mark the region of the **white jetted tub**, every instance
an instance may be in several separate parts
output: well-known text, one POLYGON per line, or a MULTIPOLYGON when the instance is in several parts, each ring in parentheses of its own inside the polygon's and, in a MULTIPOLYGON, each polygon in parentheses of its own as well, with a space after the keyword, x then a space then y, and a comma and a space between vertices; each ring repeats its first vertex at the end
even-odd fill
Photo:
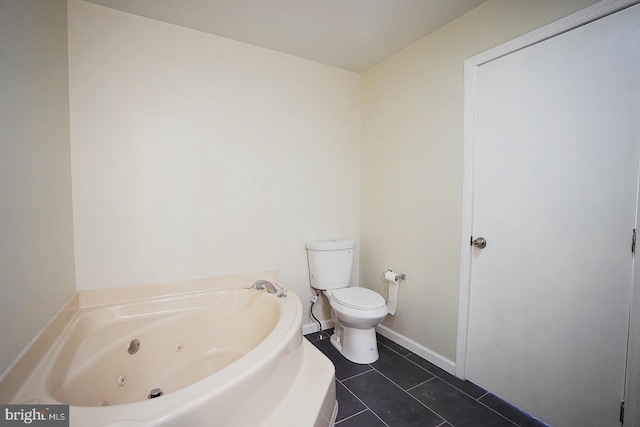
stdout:
POLYGON ((18 404, 66 403, 70 405, 70 422, 72 426, 136 426, 325 427, 333 425, 337 411, 333 364, 301 336, 302 307, 299 298, 290 291, 285 298, 264 290, 244 289, 258 276, 247 274, 164 285, 82 292, 56 318, 10 371, 0 381, 0 401, 18 404))

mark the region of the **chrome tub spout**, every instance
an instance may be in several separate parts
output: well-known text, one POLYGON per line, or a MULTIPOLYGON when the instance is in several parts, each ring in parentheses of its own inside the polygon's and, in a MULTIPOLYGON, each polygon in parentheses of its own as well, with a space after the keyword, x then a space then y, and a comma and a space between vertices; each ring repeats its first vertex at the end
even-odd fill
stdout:
POLYGON ((287 289, 275 283, 268 280, 261 279, 256 281, 250 286, 245 288, 259 290, 266 289, 268 293, 275 294, 280 298, 287 297, 287 289))

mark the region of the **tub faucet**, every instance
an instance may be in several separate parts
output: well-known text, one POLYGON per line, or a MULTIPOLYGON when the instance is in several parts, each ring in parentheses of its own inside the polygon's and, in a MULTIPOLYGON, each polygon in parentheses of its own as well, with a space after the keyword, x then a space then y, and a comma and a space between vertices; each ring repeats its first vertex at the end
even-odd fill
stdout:
POLYGON ((261 279, 253 283, 253 285, 249 286, 248 289, 254 289, 259 290, 266 289, 268 293, 275 294, 280 298, 287 297, 287 292, 286 288, 267 280, 261 279))

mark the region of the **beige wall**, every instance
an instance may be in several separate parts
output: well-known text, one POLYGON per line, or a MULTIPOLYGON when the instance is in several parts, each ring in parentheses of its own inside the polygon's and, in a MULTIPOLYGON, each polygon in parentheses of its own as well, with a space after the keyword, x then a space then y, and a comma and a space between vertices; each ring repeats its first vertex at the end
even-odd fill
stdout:
POLYGON ((463 61, 468 58, 597 2, 593 0, 491 0, 449 25, 419 41, 363 74, 363 122, 361 154, 361 226, 360 273, 361 283, 385 294, 387 288, 381 274, 387 267, 407 274, 407 280, 401 284, 397 315, 389 317, 382 323, 393 331, 450 360, 455 361, 458 299, 463 154, 463 61))
POLYGON ((4 371, 39 331, 75 292, 70 171, 66 0, 0 0, 0 323, 2 330, 0 337, 0 373, 4 371))
POLYGON ((361 75, 280 53, 75 0, 69 0, 69 30, 71 139, 77 290, 160 282, 278 268, 281 281, 300 295, 307 313, 310 291, 304 242, 312 240, 359 237, 361 75))
POLYGON ((595 0, 492 0, 363 74, 355 74, 286 55, 73 0, 69 0, 69 70, 67 66, 67 27, 66 0, 0 0, 1 73, 0 80, 0 233, 0 322, 5 325, 0 348, 0 372, 7 366, 74 291, 74 226, 77 290, 184 279, 253 270, 279 268, 281 279, 301 296, 307 312, 309 290, 304 243, 315 239, 348 238, 359 240, 360 253, 352 281, 386 293, 381 273, 388 267, 408 275, 402 286, 398 314, 384 321, 390 329, 449 359, 455 359, 461 203, 463 103, 462 66, 464 59, 590 5, 595 0), (69 96, 71 104, 71 163, 69 159, 69 96), (71 209, 71 172, 73 176, 73 215, 71 209))

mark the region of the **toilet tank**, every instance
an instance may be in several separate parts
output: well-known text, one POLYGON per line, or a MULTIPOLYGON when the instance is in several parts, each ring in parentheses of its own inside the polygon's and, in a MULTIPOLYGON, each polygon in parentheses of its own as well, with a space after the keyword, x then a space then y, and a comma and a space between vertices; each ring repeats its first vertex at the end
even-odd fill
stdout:
POLYGON ((355 241, 349 240, 333 240, 329 241, 322 241, 310 242, 306 244, 310 277, 311 287, 320 290, 325 290, 343 288, 348 287, 350 283, 355 245, 355 241))

